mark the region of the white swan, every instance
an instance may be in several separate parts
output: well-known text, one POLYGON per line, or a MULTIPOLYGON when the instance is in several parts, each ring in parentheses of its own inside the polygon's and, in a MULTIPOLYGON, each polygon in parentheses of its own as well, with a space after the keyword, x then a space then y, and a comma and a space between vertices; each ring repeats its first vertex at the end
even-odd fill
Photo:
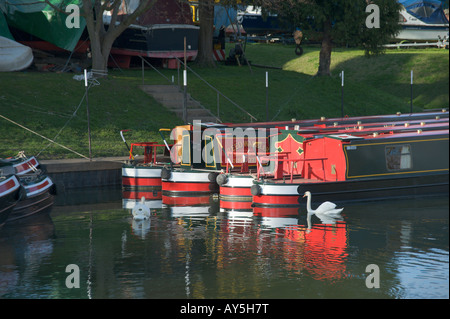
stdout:
POLYGON ((132 214, 134 219, 138 220, 149 219, 150 215, 150 209, 145 203, 145 197, 142 197, 140 202, 136 204, 132 210, 132 214))
POLYGON ((327 201, 321 204, 317 209, 313 210, 311 207, 311 200, 312 194, 308 191, 306 191, 303 197, 307 197, 307 209, 308 215, 310 215, 315 214, 322 222, 323 223, 329 224, 330 223, 334 223, 337 218, 340 218, 340 214, 343 210, 343 208, 336 208, 336 204, 335 204, 331 202, 327 201))

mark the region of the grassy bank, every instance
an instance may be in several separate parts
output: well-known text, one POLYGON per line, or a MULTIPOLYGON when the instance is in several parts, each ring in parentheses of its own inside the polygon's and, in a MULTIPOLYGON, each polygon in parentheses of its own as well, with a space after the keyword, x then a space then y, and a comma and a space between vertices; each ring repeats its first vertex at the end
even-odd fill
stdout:
MULTIPOLYGON (((87 156, 88 152, 87 113, 86 102, 82 100, 85 93, 84 82, 72 80, 73 74, 39 73, 33 72, 1 73, 2 91, 0 98, 0 114, 34 131, 76 151, 87 156)), ((176 117, 140 90, 135 83, 120 79, 114 75, 109 78, 101 80, 101 84, 93 87, 89 90, 89 106, 93 156, 107 156, 126 155, 126 148, 119 135, 120 129, 133 129, 132 135, 137 139, 145 141, 154 139, 158 137, 157 129, 164 125, 171 127, 181 122, 176 117)), ((3 119, 0 119, 0 157, 12 156, 22 149, 29 155, 34 155, 39 153, 41 158, 79 157, 3 119)))
MULTIPOLYGON (((254 64, 276 67, 281 69, 241 66, 226 66, 221 64, 215 69, 201 69, 191 65, 195 71, 229 98, 261 121, 266 119, 265 71, 269 71, 269 120, 287 120, 294 118, 337 117, 341 115, 341 82, 339 74, 343 69, 345 74, 344 113, 350 116, 404 112, 410 112, 410 69, 414 70, 414 111, 425 109, 448 107, 449 91, 449 51, 438 49, 389 50, 386 55, 367 59, 362 51, 353 49, 335 49, 332 55, 332 77, 314 77, 318 64, 318 47, 306 47, 302 57, 296 57, 293 46, 248 44, 246 48, 247 57, 254 64)), ((85 92, 84 83, 73 79, 73 74, 25 72, 1 73, 0 114, 38 133, 87 156, 88 148, 86 104, 82 99, 85 92)), ((126 155, 126 148, 119 135, 120 129, 133 129, 126 135, 130 142, 160 140, 157 129, 181 124, 181 120, 139 89, 142 79, 141 70, 111 70, 109 77, 90 89, 89 94, 93 156, 109 156, 126 155)), ((39 158, 60 158, 77 156, 0 117, 0 157, 11 156, 22 150, 29 155, 39 154, 39 158)), ((188 73, 189 92, 206 107, 217 113, 217 94, 199 79, 188 73)), ((225 122, 249 122, 249 117, 223 98, 219 97, 219 116, 225 122)), ((145 84, 167 84, 166 80, 151 69, 145 69, 145 84)), ((160 70, 165 76, 178 80, 178 72, 174 70, 160 70)))

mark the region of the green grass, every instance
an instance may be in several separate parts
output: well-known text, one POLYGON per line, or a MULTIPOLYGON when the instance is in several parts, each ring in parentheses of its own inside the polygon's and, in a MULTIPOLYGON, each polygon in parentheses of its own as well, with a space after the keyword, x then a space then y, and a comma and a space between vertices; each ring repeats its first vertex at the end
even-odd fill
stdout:
MULTIPOLYGON (((88 157, 87 109, 85 100, 80 104, 85 92, 84 83, 72 79, 73 74, 40 73, 34 72, 23 72, 19 73, 0 73, 2 88, 0 95, 0 114, 50 139, 54 139, 64 126, 56 141, 88 157)), ((126 135, 136 141, 146 141, 159 139, 158 129, 164 124, 170 127, 182 123, 178 118, 140 90, 137 86, 135 77, 131 80, 119 73, 114 73, 110 78, 101 80, 101 84, 90 88, 88 97, 89 103, 91 133, 93 156, 109 156, 126 155, 126 147, 120 138, 119 131, 123 129, 134 130, 126 135)), ((23 150, 29 155, 40 153, 40 158, 78 157, 72 153, 52 144, 48 147, 49 142, 3 119, 0 119, 0 157, 12 156, 23 150)))
MULTIPOLYGON (((216 69, 205 69, 190 65, 200 75, 229 98, 261 121, 266 120, 266 103, 265 72, 269 71, 269 120, 283 120, 341 116, 341 70, 345 71, 344 113, 350 116, 410 112, 410 71, 414 69, 414 111, 438 108, 449 108, 449 55, 447 50, 431 49, 388 50, 385 55, 366 59, 362 50, 336 48, 332 54, 332 77, 314 77, 318 66, 319 46, 305 46, 301 58, 295 55, 293 46, 261 44, 247 44, 246 49, 247 58, 254 64, 277 67, 282 69, 267 69, 258 67, 218 65, 216 69)), ((73 74, 25 72, 0 73, 0 114, 40 134, 56 141, 87 156, 88 149, 86 102, 80 103, 85 92, 84 83, 72 79, 73 74)), ((161 140, 157 132, 160 127, 171 128, 182 121, 140 90, 138 85, 142 84, 141 70, 111 70, 108 78, 100 80, 100 85, 92 87, 89 92, 89 103, 91 123, 93 156, 115 156, 128 154, 119 134, 120 129, 133 129, 126 136, 129 142, 161 140)), ((29 155, 39 154, 39 158, 60 158, 77 156, 5 120, 0 117, 0 157, 11 156, 22 150, 29 155)), ((189 93, 217 115, 217 93, 189 72, 188 77, 189 93)), ((220 96, 219 101, 219 116, 225 122, 249 122, 250 117, 220 96)), ((166 80, 151 69, 145 69, 145 84, 168 84, 166 80)), ((163 69, 162 73, 178 82, 178 71, 163 69)))

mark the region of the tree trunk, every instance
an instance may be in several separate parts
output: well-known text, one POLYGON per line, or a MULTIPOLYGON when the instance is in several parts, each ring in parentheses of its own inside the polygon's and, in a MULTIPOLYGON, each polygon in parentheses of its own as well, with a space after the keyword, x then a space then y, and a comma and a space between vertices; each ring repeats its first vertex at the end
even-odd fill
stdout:
POLYGON ((332 48, 331 21, 327 20, 324 24, 323 38, 319 58, 319 68, 317 74, 319 77, 324 75, 329 76, 331 75, 330 69, 332 48))
POLYGON ((216 67, 213 58, 213 36, 214 14, 214 0, 199 0, 199 9, 200 29, 199 36, 198 53, 197 57, 196 62, 199 66, 206 67, 216 67))
POLYGON ((104 57, 102 53, 97 50, 93 49, 92 52, 92 70, 95 70, 100 72, 101 73, 106 71, 107 67, 107 61, 108 59, 104 57))
POLYGON ((97 70, 106 74, 107 72, 108 60, 112 46, 115 40, 130 24, 134 22, 139 15, 153 6, 156 0, 141 0, 138 7, 134 12, 127 15, 125 19, 118 24, 116 24, 119 7, 121 3, 121 0, 109 1, 93 0, 83 0, 83 15, 86 20, 86 25, 89 35, 92 58, 92 69, 97 70), (110 25, 105 29, 103 22, 103 12, 106 10, 112 10, 112 16, 110 25))
POLYGON ((98 70, 103 72, 107 70, 107 65, 108 57, 105 57, 103 53, 102 46, 103 39, 97 34, 95 34, 95 37, 91 37, 90 46, 92 58, 92 64, 91 68, 95 70, 98 70))

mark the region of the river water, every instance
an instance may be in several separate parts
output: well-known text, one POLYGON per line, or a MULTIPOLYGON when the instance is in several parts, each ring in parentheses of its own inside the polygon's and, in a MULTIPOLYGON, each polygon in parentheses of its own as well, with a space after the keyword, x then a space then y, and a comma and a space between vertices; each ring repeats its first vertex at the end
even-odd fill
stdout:
POLYGON ((449 298, 449 197, 345 204, 341 220, 323 222, 315 216, 311 216, 309 227, 305 207, 279 212, 273 210, 221 211, 218 200, 212 199, 209 205, 186 207, 162 207, 161 201, 153 201, 150 220, 139 223, 133 220, 119 189, 88 189, 59 194, 51 212, 15 223, 5 225, 0 231, 0 298, 83 298, 219 299, 368 298, 449 298))

